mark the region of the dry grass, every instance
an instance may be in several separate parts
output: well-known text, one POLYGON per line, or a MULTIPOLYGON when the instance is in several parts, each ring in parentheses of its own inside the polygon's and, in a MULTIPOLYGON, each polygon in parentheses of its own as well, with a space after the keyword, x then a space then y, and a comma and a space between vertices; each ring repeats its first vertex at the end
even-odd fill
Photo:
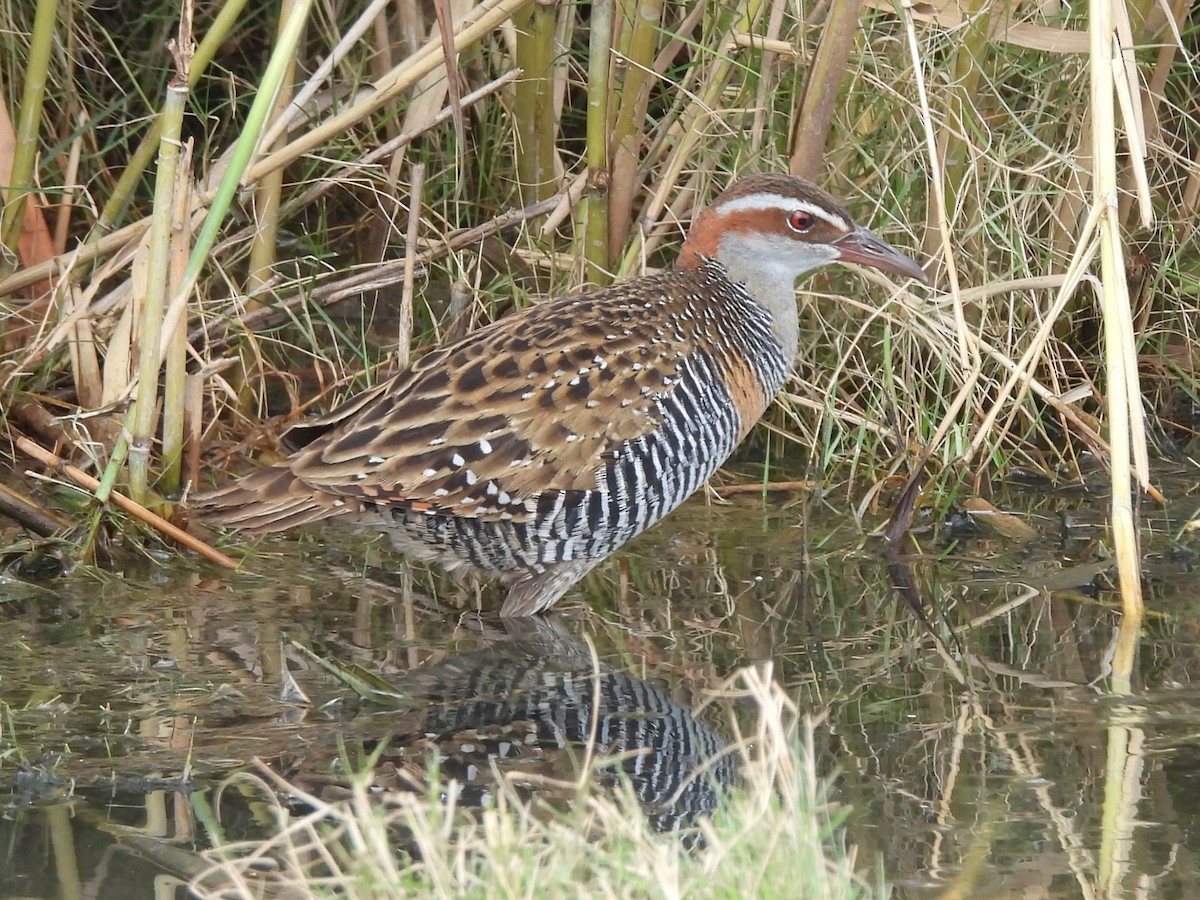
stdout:
MULTIPOLYGON (((175 343, 168 409, 148 417, 145 391, 131 458, 172 491, 180 458, 184 483, 210 482, 199 463, 202 448, 225 460, 264 416, 328 404, 416 354, 542 296, 668 263, 692 212, 740 172, 785 168, 800 155, 789 139, 827 132, 821 181, 897 246, 923 248, 939 288, 931 298, 841 272, 813 278, 805 315, 809 328, 796 377, 747 452, 846 483, 856 502, 926 449, 954 481, 981 482, 1017 467, 1078 479, 1084 453, 1108 460, 1113 366, 1140 370, 1150 425, 1161 453, 1188 453, 1194 445, 1199 377, 1194 221, 1200 204, 1198 79, 1186 47, 1197 42, 1188 0, 1132 14, 1131 83, 1114 115, 1101 119, 1091 103, 1087 19, 1067 4, 985 4, 969 24, 955 4, 923 4, 916 21, 887 3, 865 5, 856 34, 822 59, 821 78, 840 87, 817 110, 803 88, 823 23, 813 3, 642 4, 652 20, 628 20, 619 6, 605 42, 590 33, 586 4, 534 9, 528 0, 457 0, 441 23, 408 6, 399 17, 377 19, 388 4, 293 3, 293 16, 311 16, 295 46, 263 10, 226 3, 218 19, 195 22, 201 45, 188 73, 194 117, 185 123, 181 163, 193 172, 170 208, 177 235, 196 229, 188 265, 167 272, 164 332, 175 343), (1094 132, 1122 141, 1117 221, 1124 239, 1132 300, 1118 340, 1104 334, 1098 299, 1125 282, 1118 269, 1091 277, 1096 228, 1094 132), (279 110, 271 84, 295 69, 295 104, 279 110), (609 72, 588 57, 592 38, 614 48, 609 72), (589 91, 605 91, 608 128, 590 112, 589 91), (456 91, 444 77, 447 46, 457 57, 456 91), (183 328, 192 344, 186 375, 180 375, 183 328), (1105 362, 1101 350, 1121 345, 1124 362, 1105 362), (159 437, 144 446, 148 420, 159 437)), ((55 32, 74 55, 50 55, 42 129, 30 137, 42 150, 33 218, 54 224, 52 250, 21 247, 19 269, 0 281, 0 404, 25 396, 62 421, 58 432, 21 422, 43 442, 67 442, 84 468, 116 472, 124 407, 155 355, 138 340, 143 328, 152 208, 141 124, 164 108, 166 54, 146 51, 177 32, 178 11, 168 4, 118 24, 92 5, 68 3, 55 32)), ((32 21, 28 3, 0 6, 6 85, 21 84, 32 21)))
POLYGON ((192 891, 205 898, 257 897, 269 892, 293 896, 333 895, 357 898, 385 896, 502 897, 554 896, 771 897, 847 898, 883 895, 883 890, 859 874, 855 856, 840 843, 837 827, 842 813, 828 806, 811 754, 811 722, 801 720, 793 703, 767 672, 745 670, 734 681, 736 694, 757 704, 757 730, 740 742, 745 782, 713 821, 702 825, 707 847, 689 852, 677 838, 653 833, 631 794, 581 793, 572 812, 558 814, 530 807, 510 793, 500 793, 493 808, 467 816, 458 806, 455 784, 435 784, 427 795, 399 794, 384 804, 367 792, 368 775, 356 780, 349 799, 333 803, 302 795, 312 811, 305 816, 286 812, 275 799, 275 790, 291 788, 282 783, 251 779, 274 809, 279 833, 268 841, 225 845, 208 852, 214 866, 192 882, 192 891), (407 845, 418 847, 417 858, 396 850, 396 834, 407 834, 407 845))

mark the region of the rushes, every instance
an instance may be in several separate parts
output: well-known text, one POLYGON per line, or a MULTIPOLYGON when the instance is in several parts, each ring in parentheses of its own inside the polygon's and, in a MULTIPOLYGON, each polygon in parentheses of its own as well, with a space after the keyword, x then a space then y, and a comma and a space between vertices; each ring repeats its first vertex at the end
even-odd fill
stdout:
MULTIPOLYGON (((131 87, 163 67, 161 53, 136 54, 95 8, 62 0, 55 31, 90 52, 91 69, 48 58, 38 169, 28 179, 47 197, 72 193, 67 232, 79 241, 58 259, 32 258, 0 283, 4 333, 28 319, 30 337, 0 357, 0 403, 9 406, 18 391, 55 391, 90 414, 92 465, 102 467, 112 454, 136 366, 157 372, 164 342, 175 342, 170 408, 159 411, 150 377, 138 406, 130 478, 138 485, 174 490, 182 429, 214 441, 239 438, 251 409, 294 413, 313 393, 340 394, 393 350, 401 296, 413 355, 538 296, 668 263, 690 213, 740 172, 788 168, 786 142, 810 76, 802 61, 832 21, 774 0, 703 4, 656 0, 578 5, 492 0, 454 5, 451 36, 418 9, 405 19, 404 34, 422 36, 415 51, 378 17, 387 5, 324 4, 306 39, 237 4, 225 4, 197 25, 198 55, 186 75, 195 114, 182 128, 198 140, 184 230, 196 229, 196 250, 164 299, 161 340, 152 359, 153 319, 132 312, 134 275, 153 241, 145 155, 163 121, 131 87), (243 335, 263 373, 237 415, 223 414, 238 392, 220 373, 230 341, 202 343, 204 334, 243 335), (179 331, 192 335, 190 366, 204 421, 181 424, 179 331), (445 83, 444 36, 455 48, 463 91, 460 136, 437 94, 445 83), (273 173, 278 235, 257 227, 251 199, 273 173), (382 303, 343 323, 333 300, 361 297, 367 279, 382 303), (290 67, 313 74, 294 87, 300 106, 273 103, 290 67), (122 48, 128 69, 98 64, 108 47, 122 48), (426 172, 419 205, 406 202, 419 164, 426 172), (160 414, 166 426, 162 451, 147 441, 160 414), (127 205, 142 217, 108 235, 127 205), (54 313, 43 298, 50 276, 57 278, 54 313), (379 233, 364 236, 363 221, 383 222, 381 263, 379 233), (247 43, 270 48, 259 58, 237 55, 247 43), (397 288, 407 255, 414 288, 397 288), (93 69, 119 73, 97 83, 85 77, 93 69), (216 56, 237 72, 213 74, 216 56), (253 311, 240 287, 255 287, 253 311), (447 302, 451 284, 467 301, 447 302), (411 224, 393 212, 415 208, 411 224)), ((1119 59, 1118 119, 1080 101, 1091 81, 1083 16, 982 7, 972 19, 951 3, 917 7, 909 53, 908 22, 891 3, 864 2, 856 25, 839 5, 843 41, 822 92, 843 98, 816 109, 829 128, 802 128, 804 159, 825 159, 817 180, 855 202, 854 214, 901 247, 924 246, 956 272, 939 280, 949 299, 900 295, 883 308, 862 308, 845 276, 824 276, 810 285, 798 376, 751 450, 793 466, 808 463, 855 494, 901 465, 913 442, 932 450, 951 475, 999 473, 1014 464, 1072 478, 1082 450, 1108 458, 1103 421, 1113 409, 1088 273, 1071 270, 1092 241, 1093 131, 1131 135, 1130 168, 1115 171, 1118 202, 1107 241, 1140 239, 1147 289, 1122 335, 1124 369, 1155 373, 1141 391, 1164 417, 1197 391, 1195 274, 1186 247, 1198 202, 1195 71, 1177 51, 1172 29, 1194 29, 1177 3, 1174 23, 1157 4, 1121 45, 1159 44, 1154 56, 1119 59), (1140 223, 1151 200, 1164 224, 1155 232, 1140 223), (932 186, 946 184, 945 217, 932 186)), ((33 33, 39 7, 0 29, 11 85, 40 71, 14 36, 33 33)), ((168 34, 179 9, 170 3, 151 13, 150 31, 168 34)), ((1183 443, 1195 424, 1163 418, 1164 433, 1183 443)), ((296 2, 289 23, 318 5, 296 2)))

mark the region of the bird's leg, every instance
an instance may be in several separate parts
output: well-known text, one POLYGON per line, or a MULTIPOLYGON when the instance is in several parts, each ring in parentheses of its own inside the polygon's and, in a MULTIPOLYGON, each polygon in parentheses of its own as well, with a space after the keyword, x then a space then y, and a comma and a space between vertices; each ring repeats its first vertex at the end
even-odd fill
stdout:
POLYGON ((539 574, 524 575, 511 582, 509 591, 501 610, 501 617, 520 617, 538 614, 548 609, 602 560, 598 559, 583 559, 554 564, 539 574))

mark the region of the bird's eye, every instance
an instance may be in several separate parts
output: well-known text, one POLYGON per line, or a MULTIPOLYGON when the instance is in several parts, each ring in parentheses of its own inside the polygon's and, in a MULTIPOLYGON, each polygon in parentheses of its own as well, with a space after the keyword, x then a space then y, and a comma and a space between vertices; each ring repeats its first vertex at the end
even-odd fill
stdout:
POLYGON ((815 223, 815 219, 814 215, 806 210, 798 209, 790 213, 788 220, 788 224, 791 229, 798 233, 805 233, 811 230, 815 223))

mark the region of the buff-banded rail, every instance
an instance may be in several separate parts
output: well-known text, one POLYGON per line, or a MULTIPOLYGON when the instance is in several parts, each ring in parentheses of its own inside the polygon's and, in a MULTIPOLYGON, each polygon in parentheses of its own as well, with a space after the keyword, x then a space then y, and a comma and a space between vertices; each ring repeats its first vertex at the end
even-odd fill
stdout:
POLYGON ((800 275, 832 262, 851 263, 925 282, 920 266, 859 224, 828 194, 797 176, 763 173, 739 179, 695 218, 673 270, 535 304, 422 356, 408 368, 314 420, 295 426, 285 438, 299 449, 283 460, 195 500, 207 522, 251 532, 274 532, 317 520, 343 518, 387 533, 402 553, 452 568, 469 567, 508 584, 501 616, 524 616, 545 611, 600 562, 672 511, 709 479, 756 423, 785 383, 797 353, 799 320, 794 283, 800 275))

